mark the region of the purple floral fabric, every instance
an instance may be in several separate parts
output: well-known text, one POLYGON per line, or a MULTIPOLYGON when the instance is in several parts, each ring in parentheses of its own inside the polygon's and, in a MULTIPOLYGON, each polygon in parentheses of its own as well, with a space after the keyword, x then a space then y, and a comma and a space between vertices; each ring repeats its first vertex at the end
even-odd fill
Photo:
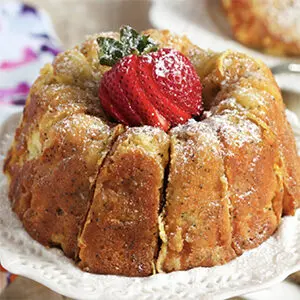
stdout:
MULTIPOLYGON (((7 104, 24 105, 31 85, 38 75, 40 69, 44 64, 53 60, 54 56, 60 52, 60 44, 53 29, 52 23, 46 13, 31 6, 18 2, 8 2, 4 3, 0 3, 0 105, 7 104)), ((0 263, 0 293, 16 276, 11 274, 2 268, 0 263)))
POLYGON ((54 56, 61 52, 60 43, 54 31, 51 21, 45 12, 29 5, 19 2, 8 2, 0 5, 0 99, 0 104, 12 104, 23 105, 29 92, 30 86, 38 75, 40 69, 44 64, 53 60, 54 56))

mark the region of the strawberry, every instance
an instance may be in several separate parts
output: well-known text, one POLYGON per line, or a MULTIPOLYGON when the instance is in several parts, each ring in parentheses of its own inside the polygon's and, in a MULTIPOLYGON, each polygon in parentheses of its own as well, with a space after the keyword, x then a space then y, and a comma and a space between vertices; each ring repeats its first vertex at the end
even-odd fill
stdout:
POLYGON ((120 41, 109 38, 101 37, 97 39, 100 49, 99 56, 100 60, 100 64, 113 67, 104 74, 99 87, 99 97, 103 108, 108 115, 114 119, 129 126, 148 125, 159 127, 166 131, 172 126, 185 123, 186 121, 194 116, 198 116, 203 112, 202 99, 202 87, 198 76, 189 59, 177 50, 165 48, 159 49, 155 43, 147 36, 140 35, 134 30, 128 26, 123 26, 120 31, 120 41))

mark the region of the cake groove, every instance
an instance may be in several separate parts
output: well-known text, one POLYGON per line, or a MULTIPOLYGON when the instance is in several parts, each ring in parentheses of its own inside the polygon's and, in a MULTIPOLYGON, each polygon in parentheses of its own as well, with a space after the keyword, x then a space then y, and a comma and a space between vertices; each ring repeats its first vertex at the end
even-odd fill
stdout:
MULTIPOLYGON (((80 228, 82 219, 75 208, 66 209, 62 209, 60 202, 71 201, 70 206, 77 204, 84 215, 84 209, 81 205, 80 197, 90 197, 87 195, 83 196, 89 189, 90 181, 94 175, 93 171, 109 147, 110 134, 114 135, 119 129, 119 124, 114 130, 102 122, 103 113, 97 102, 99 101, 90 92, 73 85, 58 84, 53 74, 55 70, 50 65, 46 65, 31 90, 20 127, 16 133, 14 144, 7 157, 4 168, 7 173, 13 174, 10 186, 10 192, 13 208, 23 222, 25 227, 31 235, 45 245, 61 245, 66 255, 75 258, 77 250, 76 233, 80 228), (77 179, 79 170, 83 173, 84 181, 78 180, 78 193, 76 189, 76 179, 72 183, 71 172, 77 179), (65 184, 64 188, 56 181, 51 171, 65 180, 61 180, 65 184), (68 167, 67 176, 61 176, 59 166, 63 169, 68 167), (65 228, 69 223, 72 228, 69 233, 65 233, 65 228), (57 188, 46 190, 45 185, 51 185, 57 188), (38 149, 34 155, 30 154, 30 149, 38 149), (39 143, 39 147, 31 146, 31 142, 39 143), (45 200, 37 203, 37 196, 45 200), (80 190, 80 184, 85 185, 86 189, 80 190), (59 201, 59 197, 67 200, 59 201), (29 138, 36 135, 37 139, 29 138), (44 225, 39 227, 39 222, 44 225), (78 141, 74 140, 77 135, 78 141), (95 149, 98 144, 99 150, 95 149)), ((81 201, 87 203, 87 198, 81 201)))
POLYGON ((262 143, 265 143, 262 130, 256 125, 252 124, 245 118, 228 113, 226 116, 226 125, 222 125, 224 121, 221 121, 220 128, 220 137, 225 154, 224 161, 225 170, 229 185, 229 195, 233 208, 233 245, 235 252, 239 255, 248 249, 255 247, 272 234, 276 229, 278 224, 273 211, 272 200, 273 194, 277 187, 275 179, 272 174, 273 172, 273 158, 271 154, 269 158, 266 157, 266 151, 270 151, 270 148, 262 147, 262 143), (236 128, 240 128, 244 135, 247 135, 247 139, 243 138, 243 144, 234 142, 235 137, 239 142, 240 138, 237 135, 236 128), (262 185, 255 185, 255 183, 259 179, 262 185), (267 186, 266 190, 261 189, 262 186, 267 186))
MULTIPOLYGON (((163 185, 162 189, 161 194, 160 208, 158 214, 158 240, 157 245, 158 245, 156 254, 154 258, 154 264, 155 272, 159 272, 158 273, 162 272, 162 270, 160 266, 160 262, 158 262, 161 252, 165 252, 162 249, 163 244, 166 243, 166 239, 167 239, 165 232, 163 221, 165 210, 167 194, 167 189, 170 170, 171 154, 171 145, 169 145, 168 152, 168 158, 169 158, 164 171, 164 176, 163 185)), ((172 138, 168 132, 169 138, 170 139, 172 138)), ((160 260, 164 260, 161 257, 160 260)))
POLYGON ((224 173, 223 166, 223 159, 216 134, 206 121, 197 123, 192 121, 188 124, 171 129, 171 156, 170 171, 167 190, 167 199, 163 215, 164 233, 162 237, 163 243, 158 261, 158 269, 168 272, 183 269, 188 269, 192 266, 209 266, 225 262, 233 258, 235 254, 231 247, 231 231, 228 200, 224 194, 224 184, 222 177, 224 173), (215 223, 216 218, 221 223, 215 223))
MULTIPOLYGON (((79 230, 77 237, 77 241, 78 249, 80 248, 80 244, 81 244, 80 238, 85 227, 87 222, 88 217, 93 201, 95 193, 97 179, 102 168, 105 163, 106 160, 111 154, 113 152, 114 146, 119 135, 123 133, 125 129, 122 127, 120 127, 113 136, 111 142, 109 149, 99 164, 97 174, 94 181, 92 182, 91 187, 91 196, 89 201, 88 202, 88 208, 80 229, 79 230)), ((80 263, 79 254, 79 250, 75 255, 75 259, 77 263, 80 263)))

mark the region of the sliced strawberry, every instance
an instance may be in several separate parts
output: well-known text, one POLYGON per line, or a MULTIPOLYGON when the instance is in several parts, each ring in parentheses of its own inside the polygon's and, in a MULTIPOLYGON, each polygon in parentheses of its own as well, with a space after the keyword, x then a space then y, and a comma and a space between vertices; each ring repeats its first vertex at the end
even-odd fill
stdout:
POLYGON ((99 97, 104 110, 112 117, 118 121, 130 126, 147 125, 159 127, 166 131, 172 126, 184 123, 194 116, 199 116, 203 110, 202 105, 202 86, 195 70, 188 58, 176 50, 172 49, 158 49, 158 45, 148 36, 144 36, 140 35, 134 30, 128 26, 123 26, 120 31, 120 39, 118 41, 108 37, 99 37, 97 40, 99 47, 99 59, 101 64, 113 67, 109 71, 104 74, 99 89, 99 97))
POLYGON ((146 56, 139 57, 138 72, 139 79, 142 86, 146 94, 148 99, 159 112, 169 121, 170 121, 173 126, 178 124, 182 124, 192 117, 192 115, 185 111, 181 109, 176 105, 172 99, 166 97, 162 92, 158 86, 157 82, 153 79, 153 65, 155 62, 155 57, 156 53, 151 53, 146 56))
POLYGON ((156 82, 160 91, 169 99, 185 111, 193 115, 199 115, 202 111, 202 87, 198 76, 194 68, 188 58, 175 49, 161 49, 156 52, 150 54, 154 57, 154 62, 152 65, 152 77, 156 82))
POLYGON ((140 84, 139 80, 137 76, 137 70, 139 57, 135 55, 131 55, 123 58, 121 62, 117 66, 123 73, 123 77, 121 83, 121 85, 127 99, 128 99, 131 106, 141 119, 142 120, 142 124, 160 127, 166 131, 170 126, 170 124, 160 113, 152 104, 148 99, 143 88, 140 84))
POLYGON ((140 125, 142 122, 142 120, 138 114, 134 110, 131 106, 130 103, 125 94, 122 87, 122 82, 124 74, 121 66, 115 65, 111 70, 106 73, 104 85, 106 85, 108 93, 114 104, 116 109, 120 115, 122 115, 125 120, 127 125, 136 126, 140 125))
POLYGON ((99 96, 102 107, 107 114, 116 120, 120 121, 121 122, 126 125, 129 125, 128 121, 118 112, 117 108, 110 97, 105 84, 103 83, 103 79, 102 81, 99 90, 99 96))

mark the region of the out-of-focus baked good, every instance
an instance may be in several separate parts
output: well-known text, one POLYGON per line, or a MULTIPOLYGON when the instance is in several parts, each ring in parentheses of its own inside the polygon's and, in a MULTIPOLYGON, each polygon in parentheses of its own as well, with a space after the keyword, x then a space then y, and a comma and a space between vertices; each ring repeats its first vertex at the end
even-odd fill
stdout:
POLYGON ((240 42, 248 47, 260 49, 269 54, 284 56, 282 55, 299 56, 300 54, 300 0, 222 0, 223 5, 232 29, 234 37, 240 42))
MULTIPOLYGON (((80 46, 60 54, 52 64, 46 66, 32 88, 25 107, 22 121, 16 132, 15 139, 6 159, 4 170, 9 179, 9 195, 14 210, 31 236, 44 245, 60 247, 66 255, 76 260, 80 267, 89 272, 133 276, 148 276, 156 271, 163 272, 188 269, 199 266, 212 266, 225 263, 249 249, 256 247, 273 234, 279 224, 282 215, 292 215, 299 204, 300 194, 300 169, 293 134, 285 116, 284 107, 279 89, 270 71, 263 63, 243 54, 227 51, 223 53, 206 52, 194 45, 185 37, 176 36, 167 31, 149 30, 145 32, 158 42, 160 47, 176 49, 189 58, 195 68, 203 86, 203 100, 206 111, 200 120, 190 120, 186 124, 177 126, 166 133, 157 128, 146 126, 130 128, 110 121, 102 110, 97 94, 102 75, 110 68, 99 65, 97 35, 90 37, 80 46)), ((117 38, 118 34, 108 33, 103 35, 117 38)))

